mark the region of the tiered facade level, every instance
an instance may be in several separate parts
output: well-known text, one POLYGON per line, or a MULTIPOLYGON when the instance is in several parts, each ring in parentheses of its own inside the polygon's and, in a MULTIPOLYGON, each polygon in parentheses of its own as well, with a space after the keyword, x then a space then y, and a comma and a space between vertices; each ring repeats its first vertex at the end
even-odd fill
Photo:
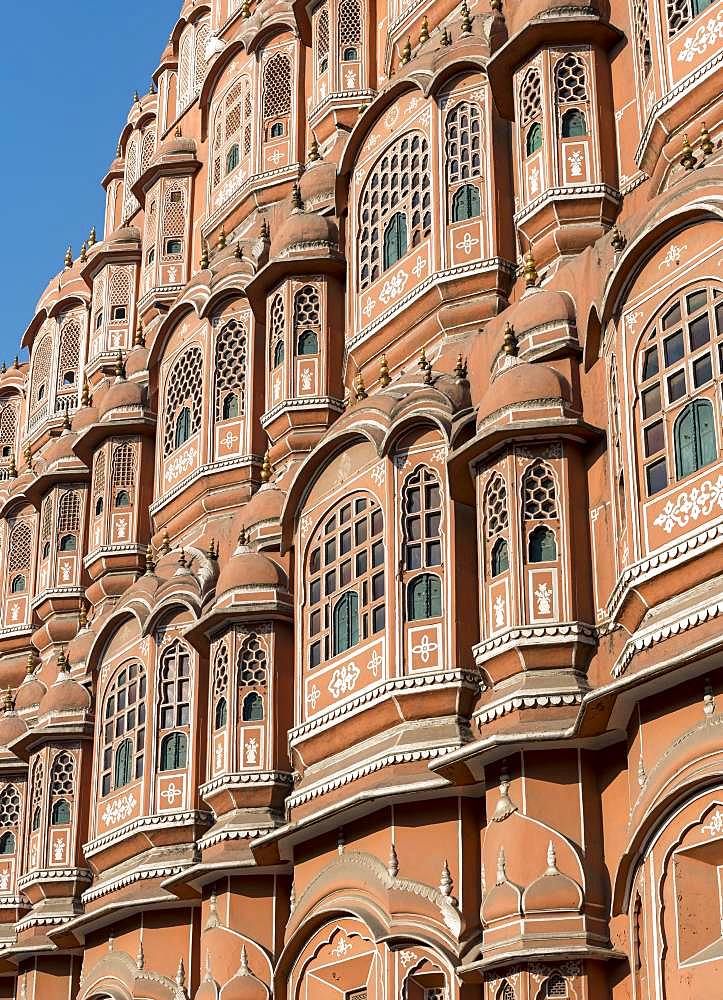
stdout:
POLYGON ((42 1000, 684 1000, 721 996, 723 965, 723 0, 614 0, 609 4, 426 0, 185 0, 148 94, 134 99, 106 179, 106 224, 50 282, 21 341, 30 356, 0 374, 0 931, 0 997, 42 1000))

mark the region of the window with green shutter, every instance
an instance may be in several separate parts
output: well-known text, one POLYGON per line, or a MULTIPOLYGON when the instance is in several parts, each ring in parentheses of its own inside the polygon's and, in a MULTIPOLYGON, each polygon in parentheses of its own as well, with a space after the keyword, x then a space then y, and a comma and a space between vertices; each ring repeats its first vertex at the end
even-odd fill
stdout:
POLYGON ((358 595, 354 592, 350 591, 341 596, 334 609, 333 648, 333 655, 337 655, 353 647, 359 640, 358 595))
POLYGON ((694 473, 699 469, 716 460, 717 452, 713 407, 708 399, 692 401, 682 411, 675 422, 674 433, 676 473, 677 479, 682 479, 694 473))
POLYGON ((383 258, 384 269, 391 267, 407 252, 407 223, 406 216, 400 212, 396 212, 386 225, 384 233, 383 258))

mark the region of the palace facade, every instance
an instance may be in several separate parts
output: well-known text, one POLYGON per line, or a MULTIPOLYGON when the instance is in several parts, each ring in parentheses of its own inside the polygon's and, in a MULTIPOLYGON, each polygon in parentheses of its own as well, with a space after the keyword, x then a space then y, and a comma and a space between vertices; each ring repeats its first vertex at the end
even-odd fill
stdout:
POLYGON ((721 995, 723 941, 723 0, 618 0, 556 6, 543 0, 319 0, 185 0, 146 96, 135 96, 105 179, 106 221, 51 279, 20 342, 30 360, 2 365, 0 392, 0 997, 45 1000, 685 1000, 721 995))

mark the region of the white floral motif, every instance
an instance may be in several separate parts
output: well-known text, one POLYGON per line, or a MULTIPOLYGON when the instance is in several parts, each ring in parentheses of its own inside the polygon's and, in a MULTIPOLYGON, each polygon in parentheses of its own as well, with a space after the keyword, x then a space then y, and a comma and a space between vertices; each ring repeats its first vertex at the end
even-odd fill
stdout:
POLYGON ((224 762, 224 750, 223 745, 219 743, 215 749, 215 769, 217 772, 221 770, 223 766, 224 762))
POLYGON ((387 113, 384 118, 384 123, 388 130, 393 128, 399 117, 399 105, 394 105, 387 113))
POLYGON ((535 592, 535 597, 537 601, 537 609, 539 615, 548 615, 552 613, 552 591, 546 582, 542 582, 535 592))
POLYGON ((65 840, 61 837, 56 840, 54 844, 53 851, 54 861, 62 861, 65 856, 65 840))
POLYGON ((196 447, 190 447, 180 454, 167 466, 164 477, 167 482, 176 478, 182 473, 187 471, 194 465, 197 455, 196 447))
POLYGON ((182 798, 182 790, 174 784, 176 783, 172 781, 167 785, 164 791, 160 793, 160 797, 166 800, 169 806, 173 806, 177 798, 182 798))
POLYGON ((659 270, 663 267, 669 267, 673 264, 678 267, 680 263, 680 256, 683 250, 687 250, 687 245, 680 245, 672 243, 669 247, 665 256, 658 265, 659 270))
POLYGON ((106 826, 113 825, 129 817, 134 811, 137 801, 134 794, 130 793, 108 804, 105 809, 102 817, 103 821, 106 826))
POLYGON ((328 689, 334 698, 338 698, 343 694, 351 692, 353 690, 360 675, 360 670, 353 661, 352 663, 346 664, 334 671, 328 689))
POLYGON ((14 623, 18 621, 20 616, 20 610, 19 606, 16 602, 12 607, 11 616, 10 614, 11 619, 14 623))
POLYGON ((70 567, 67 563, 63 563, 61 570, 61 577, 63 582, 69 582, 71 578, 71 574, 70 567))
POLYGON ((0 891, 5 892, 9 889, 10 885, 10 872, 7 868, 0 871, 0 891))
POLYGON ((312 387, 312 374, 310 368, 304 368, 301 373, 301 388, 303 392, 309 392, 312 387))
POLYGON ((494 607, 495 623, 496 627, 504 626, 505 620, 505 603, 501 595, 498 595, 494 603, 494 607))
POLYGON ((637 310, 632 312, 627 315, 625 320, 627 328, 630 332, 634 332, 636 326, 638 321, 642 315, 642 311, 637 310))
POLYGON ((424 634, 419 644, 412 647, 412 652, 415 654, 419 654, 421 661, 425 664, 429 661, 431 654, 438 649, 438 644, 430 640, 429 634, 424 634))
POLYGON ((237 436, 233 434, 229 429, 221 442, 227 450, 230 450, 237 441, 237 436))
POLYGON ((678 61, 691 63, 696 55, 703 55, 708 48, 715 48, 723 42, 723 11, 720 11, 715 19, 711 18, 704 24, 700 26, 692 37, 687 38, 677 57, 678 61))
POLYGON ((311 518, 307 516, 303 516, 301 520, 300 527, 302 539, 306 537, 310 529, 311 525, 311 518))
POLYGON ((384 463, 380 462, 371 472, 371 477, 377 485, 377 486, 381 486, 385 479, 385 470, 384 463))
POLYGON ((392 300, 397 298, 404 290, 410 276, 404 270, 400 269, 385 282, 379 294, 380 299, 386 305, 392 300))
POLYGON ((375 678, 378 676, 379 670, 383 664, 383 659, 375 648, 367 665, 367 668, 375 678))
POLYGON ((310 691, 307 694, 306 698, 307 704, 311 705, 311 710, 315 711, 317 703, 321 697, 321 692, 317 686, 313 684, 310 691))
POLYGON ((654 524, 670 534, 676 526, 684 527, 690 522, 709 515, 717 507, 723 511, 723 473, 713 482, 707 479, 699 486, 692 487, 689 491, 684 491, 674 500, 668 500, 656 518, 654 524))
POLYGON ((377 302, 370 297, 367 297, 365 304, 362 309, 362 311, 368 319, 370 317, 377 302))
POLYGON ((703 831, 708 833, 711 837, 723 834, 723 813, 719 806, 711 817, 709 823, 702 827, 703 831))
POLYGON ((574 177, 578 177, 582 175, 583 157, 581 150, 574 150, 568 158, 568 162, 570 169, 570 175, 574 177))
POLYGON ((173 266, 169 267, 168 272, 168 282, 172 284, 176 283, 178 275, 177 272, 177 266, 173 266))
POLYGON ((356 74, 353 70, 348 70, 346 77, 346 84, 347 88, 351 89, 355 87, 357 81, 356 74))
POLYGON ((460 243, 456 244, 456 248, 461 250, 468 255, 472 252, 474 247, 478 245, 480 241, 472 237, 471 232, 466 232, 463 237, 460 243))
POLYGON ((348 952, 352 950, 352 945, 346 938, 342 937, 332 951, 332 954, 338 958, 343 958, 348 952))
POLYGON ((258 751, 259 747, 258 740, 252 737, 245 743, 246 764, 256 764, 258 761, 258 751))
POLYGON ((539 188, 539 170, 537 167, 533 167, 529 174, 529 185, 531 194, 534 195, 536 194, 539 188))
POLYGON ((126 518, 120 518, 117 522, 117 534, 120 539, 124 539, 127 537, 128 529, 128 523, 126 518))
POLYGON ((427 260, 420 255, 418 255, 415 264, 412 269, 414 274, 417 279, 421 276, 422 271, 427 267, 427 260))
POLYGON ((418 956, 414 951, 408 949, 400 952, 400 960, 402 965, 405 969, 411 964, 417 960, 418 956))

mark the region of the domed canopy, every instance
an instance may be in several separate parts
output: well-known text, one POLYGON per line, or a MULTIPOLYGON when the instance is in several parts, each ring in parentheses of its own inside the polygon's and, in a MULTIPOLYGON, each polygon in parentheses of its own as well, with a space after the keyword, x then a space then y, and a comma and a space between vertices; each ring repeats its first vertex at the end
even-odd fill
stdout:
POLYGON ((272 257, 282 256, 291 252, 299 252, 311 248, 325 247, 338 248, 338 231, 336 225, 329 219, 315 212, 305 212, 300 209, 294 209, 272 239, 271 252, 272 257))
POLYGON ((286 586, 286 577, 281 567, 264 554, 252 551, 242 544, 237 548, 236 552, 220 572, 216 589, 216 593, 220 595, 230 590, 241 588, 277 588, 286 586))
POLYGON ((139 229, 134 226, 122 226, 112 232, 105 242, 108 245, 128 243, 140 243, 141 239, 141 234, 139 229))
POLYGON ((573 325, 575 321, 575 312, 573 303, 570 297, 564 293, 550 289, 534 288, 529 290, 507 315, 519 339, 529 330, 543 326, 573 325))
POLYGON ((9 688, 3 696, 3 701, 2 705, 3 713, 0 717, 0 745, 7 746, 27 731, 27 727, 24 722, 20 719, 15 710, 15 704, 9 688))
POLYGON ((336 165, 332 162, 319 159, 311 163, 300 178, 299 185, 300 193, 303 204, 309 204, 312 209, 316 204, 333 199, 335 195, 335 191, 337 174, 336 165))
POLYGON ((196 143, 194 139, 175 134, 161 141, 156 151, 154 158, 155 161, 170 156, 176 156, 195 157, 197 150, 196 143))
POLYGON ((249 969, 246 949, 244 945, 242 953, 241 964, 238 972, 223 988, 220 995, 221 1000, 268 1000, 270 994, 265 986, 249 969))
POLYGON ((579 885, 571 878, 559 871, 553 842, 551 840, 548 849, 548 867, 542 875, 528 886, 523 895, 523 908, 526 913, 538 912, 542 911, 579 910, 583 901, 583 895, 579 885))
POLYGON ((113 410, 128 408, 140 408, 143 404, 143 390, 141 385, 136 382, 118 378, 108 389, 104 395, 99 407, 99 416, 101 420, 113 410))
POLYGON ((149 351, 147 347, 137 346, 128 354, 126 361, 126 373, 129 377, 137 374, 148 370, 149 351))
POLYGON ((478 424, 493 414, 505 409, 523 408, 529 404, 536 402, 561 406, 571 401, 572 396, 569 384, 565 378, 553 368, 544 364, 515 361, 501 371, 494 379, 481 400, 478 413, 478 424))
POLYGON ((58 677, 41 701, 39 713, 45 715, 54 712, 80 712, 87 711, 91 704, 91 699, 87 690, 70 676, 69 668, 62 649, 58 656, 58 677))
POLYGON ((34 708, 38 706, 47 692, 47 688, 45 684, 39 680, 35 673, 36 665, 36 659, 32 653, 28 657, 28 662, 26 675, 16 693, 15 706, 18 711, 34 708))

